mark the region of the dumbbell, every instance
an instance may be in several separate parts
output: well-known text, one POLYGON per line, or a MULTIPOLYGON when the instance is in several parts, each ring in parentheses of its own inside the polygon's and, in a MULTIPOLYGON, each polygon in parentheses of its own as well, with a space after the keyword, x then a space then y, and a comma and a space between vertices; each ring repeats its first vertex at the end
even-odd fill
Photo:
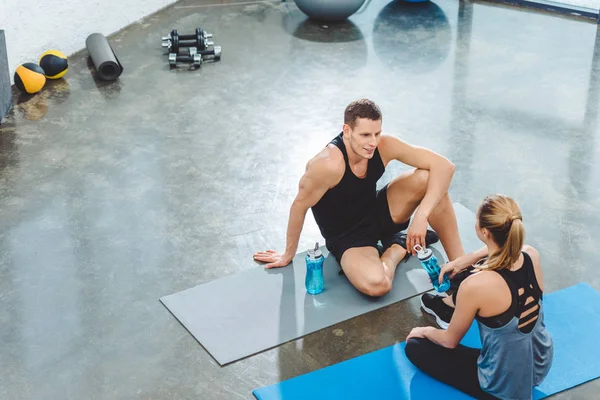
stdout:
POLYGON ((191 47, 187 45, 190 43, 183 43, 183 41, 193 41, 191 45, 195 44, 197 45, 193 47, 200 47, 204 42, 213 37, 212 34, 202 30, 201 28, 197 28, 194 35, 179 35, 176 29, 173 29, 170 34, 166 37, 162 37, 163 47, 168 47, 169 45, 173 45, 178 44, 178 47, 191 47))
POLYGON ((180 48, 189 47, 195 47, 204 50, 215 44, 207 39, 214 37, 213 35, 204 31, 200 28, 197 28, 194 35, 179 35, 176 29, 173 29, 168 37, 162 37, 162 46, 169 48, 170 52, 178 53, 180 48))
POLYGON ((220 61, 222 52, 222 50, 221 46, 214 46, 213 49, 205 50, 196 50, 195 53, 199 54, 203 57, 203 61, 208 60, 216 61, 220 61))
POLYGON ((196 52, 196 48, 189 48, 189 55, 179 55, 176 53, 169 53, 169 62, 170 68, 176 67, 178 62, 192 63, 195 67, 200 67, 202 63, 202 55, 196 52))

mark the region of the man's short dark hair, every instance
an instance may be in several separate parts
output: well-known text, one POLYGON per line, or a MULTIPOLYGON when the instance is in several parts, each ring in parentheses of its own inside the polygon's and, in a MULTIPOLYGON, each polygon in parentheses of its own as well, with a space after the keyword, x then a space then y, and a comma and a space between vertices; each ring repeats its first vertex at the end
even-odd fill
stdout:
POLYGON ((372 101, 367 99, 361 99, 351 102, 346 108, 344 115, 344 123, 348 125, 352 128, 354 128, 356 124, 356 120, 359 118, 363 118, 378 121, 382 119, 381 109, 372 101))

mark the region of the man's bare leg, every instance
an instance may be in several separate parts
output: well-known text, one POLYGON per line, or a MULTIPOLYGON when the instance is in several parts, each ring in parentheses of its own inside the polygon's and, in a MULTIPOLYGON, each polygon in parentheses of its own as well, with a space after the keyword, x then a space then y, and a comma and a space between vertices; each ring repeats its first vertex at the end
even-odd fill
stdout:
POLYGON ((381 263, 384 265, 386 274, 391 282, 393 280, 397 266, 400 262, 406 256, 407 252, 404 248, 397 244, 392 244, 389 248, 384 251, 380 258, 381 263))
MULTIPOLYGON (((351 248, 344 253, 341 260, 342 269, 349 280, 362 293, 373 296, 381 296, 390 291, 397 266, 408 252, 398 244, 392 244, 380 258, 376 247, 365 247, 351 248)), ((387 198, 391 216, 394 223, 399 224, 408 221, 426 194, 429 172, 425 170, 417 169, 402 174, 396 178, 388 185, 387 198)), ((465 254, 458 232, 458 227, 454 210, 449 196, 447 193, 440 201, 429 217, 428 221, 432 228, 437 233, 449 259, 453 260, 465 254)))
MULTIPOLYGON (((429 171, 425 170, 417 169, 402 174, 397 177, 388 185, 387 194, 388 203, 393 221, 398 224, 407 221, 415 211, 426 193, 429 175, 429 171)), ((449 195, 447 194, 442 198, 429 216, 428 221, 432 228, 438 235, 446 253, 450 261, 451 261, 465 254, 459 235, 456 217, 449 195)))
POLYGON ((380 259, 378 250, 373 247, 358 247, 349 249, 345 251, 341 259, 341 266, 346 276, 354 287, 361 292, 367 295, 376 297, 384 295, 390 291, 392 287, 392 283, 397 265, 404 257, 407 251, 400 246, 395 244, 384 252, 380 259))
POLYGON ((450 262, 466 254, 459 236, 457 221, 454 209, 448 193, 446 195, 441 199, 436 208, 435 207, 429 217, 428 221, 434 231, 437 233, 450 262))

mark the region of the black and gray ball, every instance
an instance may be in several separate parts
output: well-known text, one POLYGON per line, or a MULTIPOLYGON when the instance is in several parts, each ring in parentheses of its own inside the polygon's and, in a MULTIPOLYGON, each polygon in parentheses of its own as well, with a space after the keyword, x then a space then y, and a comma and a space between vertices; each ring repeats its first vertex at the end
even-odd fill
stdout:
POLYGON ((48 50, 41 55, 39 62, 40 67, 45 71, 46 78, 51 79, 58 79, 64 76, 68 69, 68 62, 67 58, 61 51, 57 50, 48 50))
POLYGON ((359 10, 366 0, 295 0, 295 2, 299 9, 311 18, 324 21, 341 21, 346 19, 359 10))

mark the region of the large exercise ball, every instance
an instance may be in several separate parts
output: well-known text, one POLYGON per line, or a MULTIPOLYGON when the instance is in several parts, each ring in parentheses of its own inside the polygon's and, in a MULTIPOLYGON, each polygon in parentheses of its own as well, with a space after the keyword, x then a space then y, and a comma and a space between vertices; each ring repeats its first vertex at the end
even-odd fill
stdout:
POLYGON ((341 21, 346 19, 359 10, 366 0, 294 0, 299 9, 311 18, 324 21, 341 21))
POLYGON ((359 27, 350 20, 339 21, 334 24, 324 24, 320 21, 315 20, 311 18, 306 18, 306 15, 297 10, 293 10, 287 13, 282 20, 283 26, 287 33, 297 38, 311 42, 326 43, 348 43, 358 41, 364 41, 364 37, 359 27))
POLYGON ((395 70, 400 70, 413 74, 425 73, 436 69, 447 57, 452 46, 452 30, 447 17, 442 9, 433 2, 416 2, 392 1, 383 8, 376 18, 373 33, 373 46, 376 53, 384 64, 395 70))

